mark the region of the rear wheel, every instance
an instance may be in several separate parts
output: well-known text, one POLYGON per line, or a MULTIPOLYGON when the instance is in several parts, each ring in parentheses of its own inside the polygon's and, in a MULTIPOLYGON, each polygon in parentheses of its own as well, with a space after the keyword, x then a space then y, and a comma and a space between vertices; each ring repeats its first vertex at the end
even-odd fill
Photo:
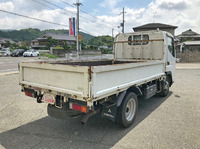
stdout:
POLYGON ((124 127, 130 127, 134 121, 136 116, 138 106, 138 102, 136 94, 132 92, 128 92, 125 97, 122 103, 118 109, 117 112, 117 122, 123 126, 124 127))

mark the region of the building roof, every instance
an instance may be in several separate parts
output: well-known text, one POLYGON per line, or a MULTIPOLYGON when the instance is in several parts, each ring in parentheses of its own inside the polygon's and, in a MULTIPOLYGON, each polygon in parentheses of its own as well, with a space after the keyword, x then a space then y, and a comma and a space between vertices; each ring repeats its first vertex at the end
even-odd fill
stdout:
POLYGON ((200 41, 186 41, 181 43, 177 44, 179 45, 183 45, 190 46, 200 46, 200 41))
POLYGON ((164 28, 174 28, 175 29, 179 26, 174 26, 160 23, 148 23, 150 24, 141 25, 143 26, 134 27, 133 30, 138 29, 154 29, 161 28, 159 29, 164 28))
POLYGON ((35 48, 46 47, 46 45, 31 45, 32 48, 35 48))
POLYGON ((7 38, 0 38, 0 42, 2 43, 6 43, 6 41, 9 41, 11 44, 16 43, 12 40, 7 38))
POLYGON ((200 34, 199 34, 195 32, 190 29, 188 30, 187 30, 183 32, 181 32, 183 33, 177 36, 179 37, 200 37, 200 34))
POLYGON ((71 36, 62 34, 56 34, 48 33, 43 35, 44 39, 46 37, 52 37, 53 39, 60 40, 74 41, 76 40, 75 36, 71 36))
POLYGON ((196 45, 200 45, 200 41, 187 41, 182 43, 185 45, 191 45, 195 46, 196 45))

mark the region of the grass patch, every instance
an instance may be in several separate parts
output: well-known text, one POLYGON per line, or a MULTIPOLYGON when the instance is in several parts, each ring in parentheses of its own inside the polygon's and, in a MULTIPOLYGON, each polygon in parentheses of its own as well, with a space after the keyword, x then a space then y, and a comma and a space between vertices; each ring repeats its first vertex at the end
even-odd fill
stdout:
POLYGON ((40 53, 40 56, 43 56, 49 58, 58 58, 58 56, 52 54, 46 53, 40 53))

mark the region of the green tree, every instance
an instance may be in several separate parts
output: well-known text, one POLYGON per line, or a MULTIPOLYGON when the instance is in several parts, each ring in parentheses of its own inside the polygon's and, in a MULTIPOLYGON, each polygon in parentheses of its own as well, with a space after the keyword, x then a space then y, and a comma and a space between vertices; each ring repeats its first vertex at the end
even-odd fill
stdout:
POLYGON ((7 48, 11 46, 11 45, 10 41, 7 41, 6 39, 6 43, 4 45, 5 48, 7 48))
POLYGON ((21 49, 28 50, 28 47, 23 45, 18 47, 21 49))
POLYGON ((65 40, 64 42, 63 40, 62 45, 65 50, 66 50, 70 48, 65 40))
POLYGON ((76 44, 71 44, 71 48, 72 50, 76 50, 76 44))
POLYGON ((81 43, 81 48, 82 50, 86 50, 87 48, 86 49, 86 45, 83 40, 81 43))
POLYGON ((46 45, 49 50, 50 50, 50 47, 54 47, 58 45, 58 41, 57 40, 52 38, 53 37, 48 37, 47 40, 47 45, 46 45))
POLYGON ((109 48, 112 47, 114 39, 113 37, 109 36, 97 36, 99 37, 95 37, 90 40, 89 40, 88 44, 91 45, 98 46, 96 47, 103 46, 108 46, 109 48))

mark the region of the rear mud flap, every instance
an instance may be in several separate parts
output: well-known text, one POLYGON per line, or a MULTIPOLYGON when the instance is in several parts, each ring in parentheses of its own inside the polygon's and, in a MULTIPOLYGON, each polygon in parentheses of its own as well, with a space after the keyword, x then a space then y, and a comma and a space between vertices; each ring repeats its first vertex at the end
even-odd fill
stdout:
POLYGON ((114 122, 115 122, 117 111, 117 104, 115 103, 104 103, 103 105, 102 112, 101 116, 104 118, 107 118, 114 122))

